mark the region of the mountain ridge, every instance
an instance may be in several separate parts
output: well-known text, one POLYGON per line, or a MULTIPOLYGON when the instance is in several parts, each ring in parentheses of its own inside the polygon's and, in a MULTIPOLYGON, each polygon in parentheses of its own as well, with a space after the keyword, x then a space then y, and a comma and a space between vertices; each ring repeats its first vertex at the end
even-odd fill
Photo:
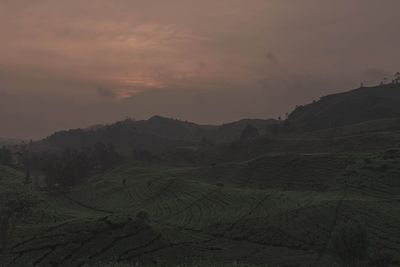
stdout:
POLYGON ((310 104, 302 106, 298 106, 288 117, 288 122, 298 128, 312 130, 345 126, 362 122, 379 119, 400 117, 400 84, 389 84, 370 87, 364 87, 341 93, 324 96, 310 104))
POLYGON ((152 117, 147 120, 134 120, 130 118, 107 125, 97 125, 82 129, 74 129, 57 132, 33 144, 33 150, 56 150, 63 149, 67 147, 78 148, 92 145, 98 142, 114 144, 118 150, 125 154, 130 153, 132 149, 147 150, 153 150, 157 151, 166 149, 170 147, 183 146, 191 146, 197 144, 205 139, 215 142, 230 142, 239 138, 242 131, 249 123, 254 126, 263 133, 268 126, 278 122, 272 119, 267 120, 257 119, 246 119, 221 125, 201 125, 191 122, 168 118, 157 115, 152 117))

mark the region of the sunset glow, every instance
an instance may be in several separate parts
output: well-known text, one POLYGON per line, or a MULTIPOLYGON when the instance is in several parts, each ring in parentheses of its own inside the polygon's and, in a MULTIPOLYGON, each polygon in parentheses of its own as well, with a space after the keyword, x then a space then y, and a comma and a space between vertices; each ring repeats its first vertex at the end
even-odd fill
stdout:
MULTIPOLYGON (((17 101, 11 97, 17 95, 23 98, 22 102, 33 110, 31 116, 42 122, 42 114, 35 109, 46 98, 63 108, 51 114, 63 117, 67 127, 84 125, 92 121, 103 121, 128 116, 145 118, 156 113, 165 113, 185 119, 213 123, 245 117, 277 117, 300 102, 306 102, 326 93, 358 86, 361 80, 372 85, 399 68, 396 57, 400 40, 398 33, 399 17, 397 13, 399 5, 397 0, 374 1, 354 0, 350 1, 316 0, 292 1, 231 0, 215 1, 152 0, 148 1, 96 0, 95 4, 76 0, 66 1, 2 1, 0 11, 1 42, 0 57, 0 110, 6 120, 17 101), (71 110, 91 109, 90 118, 68 119, 70 103, 76 106, 71 110), (166 111, 159 98, 174 102, 173 108, 166 111), (107 119, 95 111, 107 109, 107 119), (214 103, 224 91, 225 95, 220 104, 214 103), (147 104, 138 111, 136 101, 147 104), (384 41, 389 35, 393 40, 389 42, 384 41), (202 101, 193 101, 197 97, 202 101)), ((31 135, 40 136, 55 128, 49 126, 37 127, 31 135)), ((53 117, 46 115, 48 121, 55 121, 53 117)), ((4 133, 12 136, 20 131, 4 133)), ((20 121, 32 120, 21 116, 20 121)))

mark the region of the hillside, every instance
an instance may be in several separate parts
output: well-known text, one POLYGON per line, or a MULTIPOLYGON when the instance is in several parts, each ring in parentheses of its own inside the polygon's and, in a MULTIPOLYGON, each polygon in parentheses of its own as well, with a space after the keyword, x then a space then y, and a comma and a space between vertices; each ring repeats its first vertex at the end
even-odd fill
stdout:
POLYGON ((32 149, 37 150, 59 150, 66 147, 77 148, 93 145, 98 142, 105 143, 112 143, 121 152, 125 154, 131 153, 133 149, 157 151, 164 150, 173 147, 177 147, 190 146, 199 143, 204 137, 214 142, 229 142, 238 138, 245 127, 250 124, 259 129, 260 132, 264 132, 267 126, 276 123, 274 120, 253 120, 249 119, 217 126, 198 125, 194 123, 161 117, 155 116, 149 119, 137 121, 129 119, 108 125, 98 125, 84 129, 76 129, 58 132, 40 141, 33 144, 32 149))
POLYGON ((310 130, 328 128, 332 128, 349 125, 366 121, 379 119, 400 117, 400 84, 391 84, 374 87, 366 87, 343 93, 324 96, 320 100, 308 105, 297 107, 289 116, 288 121, 293 125, 299 128, 310 130))
MULTIPOLYGON (((105 262, 156 264, 169 267, 175 264, 210 261, 214 264, 234 263, 247 265, 312 267, 335 266, 332 243, 342 224, 350 222, 364 227, 368 235, 370 252, 384 252, 394 257, 392 267, 400 265, 400 198, 400 116, 396 116, 397 106, 387 105, 389 112, 375 113, 377 109, 397 95, 397 86, 385 86, 377 88, 365 88, 323 98, 318 102, 298 109, 289 118, 289 122, 307 131, 280 128, 286 125, 272 120, 243 120, 218 126, 206 126, 157 116, 145 121, 127 120, 113 124, 60 132, 31 145, 32 149, 53 150, 91 145, 97 142, 112 143, 121 151, 127 154, 134 148, 151 149, 158 159, 126 157, 124 161, 110 168, 97 169, 72 186, 57 186, 45 188, 47 176, 36 169, 31 174, 39 179, 39 188, 27 180, 25 172, 0 165, 0 206, 3 210, 15 196, 33 205, 23 216, 14 217, 16 226, 0 259, 2 266, 47 266, 77 267, 105 262), (240 133, 250 124, 257 128, 261 136, 249 139, 240 139, 240 133), (324 126, 323 121, 335 117, 339 126, 324 126), (309 125, 310 111, 316 114, 309 125), (354 115, 344 116, 345 108, 354 115), (374 106, 368 99, 378 99, 374 106), (356 114, 355 103, 360 110, 356 114)), ((77 172, 63 172, 67 179, 74 179, 77 172)), ((54 176, 61 171, 53 160, 54 176)), ((65 165, 71 168, 78 165, 65 165)))
POLYGON ((247 125, 251 125, 256 128, 257 128, 261 135, 263 134, 274 125, 280 123, 276 120, 272 119, 243 119, 238 121, 224 124, 211 131, 207 135, 207 137, 216 142, 220 142, 225 143, 234 141, 239 139, 241 132, 245 129, 247 125))
MULTIPOLYGON (((322 155, 318 154, 265 155, 249 161, 238 161, 211 167, 192 167, 176 168, 160 165, 131 162, 61 195, 41 194, 42 203, 18 228, 18 234, 8 254, 3 255, 2 261, 8 266, 25 266, 26 262, 32 262, 39 266, 80 266, 84 263, 119 261, 171 263, 201 259, 211 259, 215 262, 233 262, 282 266, 309 266, 310 262, 318 266, 324 266, 331 260, 329 246, 330 239, 337 226, 350 218, 367 224, 373 251, 384 248, 395 256, 395 261, 400 262, 398 237, 400 237, 398 203, 400 151, 393 150, 381 153, 363 154, 322 155), (135 216, 144 211, 149 220, 135 216)), ((8 170, 0 175, 17 175, 8 170)))

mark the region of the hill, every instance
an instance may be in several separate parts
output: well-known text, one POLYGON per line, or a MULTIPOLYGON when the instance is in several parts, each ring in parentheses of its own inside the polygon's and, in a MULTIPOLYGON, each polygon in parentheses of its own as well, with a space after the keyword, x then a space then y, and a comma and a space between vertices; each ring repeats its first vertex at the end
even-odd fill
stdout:
POLYGON ((310 130, 339 127, 372 120, 400 117, 400 84, 391 84, 374 87, 361 88, 351 91, 343 93, 324 96, 320 100, 308 105, 297 107, 289 116, 288 121, 293 125, 299 128, 310 130))
MULTIPOLYGON (((76 147, 90 145, 97 142, 112 143, 121 151, 128 153, 133 148, 150 149, 158 156, 157 160, 126 157, 125 161, 113 168, 91 173, 74 186, 37 188, 26 179, 26 173, 7 167, 0 166, 0 211, 14 195, 35 204, 29 212, 16 218, 14 232, 0 258, 0 263, 6 266, 26 266, 27 261, 34 266, 66 266, 77 267, 105 262, 156 264, 167 267, 176 264, 210 261, 214 264, 224 263, 276 266, 335 266, 332 254, 332 241, 343 223, 351 222, 365 227, 369 239, 370 253, 383 251, 393 256, 393 266, 400 265, 400 196, 400 118, 395 105, 388 105, 388 112, 374 113, 384 103, 396 98, 398 86, 385 86, 373 88, 364 88, 323 98, 319 102, 297 109, 284 124, 271 120, 243 120, 218 126, 201 125, 157 116, 143 121, 126 120, 113 124, 60 132, 32 145, 36 149, 56 150, 67 146, 76 147), (258 138, 240 139, 240 134, 249 123, 257 128, 262 135, 258 138), (305 131, 279 129, 290 123, 305 131), (335 124, 324 123, 335 117, 335 124), (356 112, 345 118, 345 112, 356 112), (373 106, 368 99, 376 99, 373 106)), ((33 171, 30 175, 37 176, 43 186, 47 176, 33 171)))
POLYGON ((131 153, 133 149, 157 151, 164 150, 173 147, 178 147, 191 146, 197 144, 205 138, 215 142, 229 142, 238 138, 245 127, 250 124, 257 128, 261 131, 265 131, 267 126, 276 122, 273 120, 253 120, 249 119, 222 125, 222 126, 199 125, 194 123, 161 117, 162 116, 155 116, 149 119, 137 121, 129 119, 108 125, 90 127, 86 129, 76 129, 58 132, 32 145, 33 150, 59 150, 67 147, 78 148, 93 145, 98 142, 105 143, 112 143, 121 152, 125 154, 131 153))
MULTIPOLYGON (((84 263, 90 263, 116 261, 121 262, 166 263, 192 262, 201 259, 210 259, 214 262, 233 262, 274 266, 327 266, 331 260, 329 246, 330 240, 338 225, 350 219, 365 223, 371 238, 371 250, 384 249, 395 256, 395 263, 400 260, 398 239, 400 235, 398 205, 400 151, 393 150, 368 154, 294 154, 266 155, 247 161, 238 161, 207 167, 172 167, 164 165, 130 162, 112 171, 96 177, 84 184, 58 195, 40 194, 41 201, 34 212, 19 225, 18 233, 9 250, 1 259, 8 266, 25 266, 28 261, 40 266, 80 266, 84 263)), ((8 168, 2 175, 19 176, 8 168)), ((28 193, 29 187, 20 186, 28 193)))

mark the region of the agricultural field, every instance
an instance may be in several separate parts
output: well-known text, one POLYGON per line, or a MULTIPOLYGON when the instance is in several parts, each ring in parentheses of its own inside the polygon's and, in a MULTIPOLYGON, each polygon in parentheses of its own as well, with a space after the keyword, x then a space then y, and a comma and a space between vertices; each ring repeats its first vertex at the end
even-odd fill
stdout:
POLYGON ((16 192, 34 200, 35 205, 29 214, 20 219, 12 239, 1 259, 3 266, 81 266, 111 262, 154 264, 174 264, 204 262, 227 264, 246 264, 268 266, 332 266, 331 240, 339 224, 351 220, 366 226, 370 243, 370 250, 377 251, 384 250, 394 255, 394 264, 400 263, 400 158, 400 152, 397 148, 380 152, 362 153, 268 153, 246 160, 209 165, 175 166, 160 163, 128 162, 113 170, 93 177, 82 185, 52 194, 35 190, 31 184, 24 184, 24 174, 7 167, 0 167, 0 182, 2 195, 16 192))

